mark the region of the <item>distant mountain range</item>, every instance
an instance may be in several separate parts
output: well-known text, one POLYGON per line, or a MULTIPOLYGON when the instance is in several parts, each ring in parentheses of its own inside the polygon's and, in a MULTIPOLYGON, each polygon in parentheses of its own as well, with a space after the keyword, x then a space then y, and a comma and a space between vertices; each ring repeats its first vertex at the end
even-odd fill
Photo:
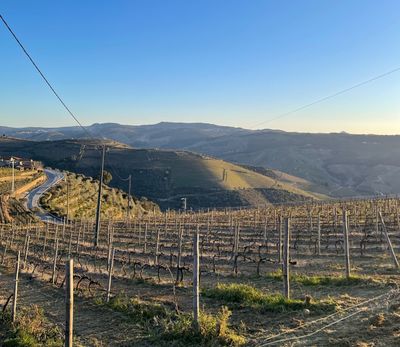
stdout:
MULTIPOLYGON (((187 150, 212 156, 232 162, 279 170, 305 179, 315 184, 319 192, 337 197, 365 195, 400 194, 400 136, 364 135, 355 135, 344 133, 318 134, 304 133, 295 133, 271 130, 253 130, 200 123, 171 123, 163 122, 153 125, 131 126, 113 123, 95 124, 87 127, 94 137, 103 137, 124 143, 136 148, 154 148, 187 150)), ((39 141, 86 137, 85 133, 78 127, 44 128, 14 128, 0 127, 0 132, 9 136, 39 141)))

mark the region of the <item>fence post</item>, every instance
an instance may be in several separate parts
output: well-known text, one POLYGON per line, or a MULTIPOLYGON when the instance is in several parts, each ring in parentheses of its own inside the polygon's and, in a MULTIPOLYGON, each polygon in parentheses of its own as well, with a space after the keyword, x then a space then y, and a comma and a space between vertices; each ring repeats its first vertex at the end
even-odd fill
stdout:
POLYGON ((396 268, 399 268, 399 264, 390 239, 388 234, 386 226, 382 215, 381 211, 379 211, 379 217, 381 221, 386 240, 388 244, 389 248, 394 264, 396 268))
POLYGON ((290 219, 285 217, 284 222, 284 237, 283 258, 283 266, 282 264, 283 269, 284 293, 285 298, 288 299, 290 298, 290 282, 289 261, 289 257, 290 235, 290 219))
POLYGON ((348 219, 347 212, 345 208, 343 208, 343 224, 344 242, 345 258, 346 278, 349 278, 351 274, 350 263, 349 241, 348 232, 348 219))
POLYGON ((281 263, 282 261, 282 216, 279 217, 278 228, 278 262, 281 263))
POLYGON ((107 293, 106 302, 109 302, 111 294, 111 288, 112 278, 114 263, 115 250, 113 247, 112 252, 110 262, 109 270, 108 279, 107 293))
POLYGON ((199 329, 199 233, 198 228, 194 236, 193 247, 193 313, 194 321, 193 319, 194 327, 195 329, 199 329))
POLYGON ((179 226, 178 237, 178 247, 177 262, 176 283, 179 283, 180 281, 180 280, 181 262, 182 242, 183 232, 183 228, 181 224, 181 222, 179 226))
POLYGON ((27 238, 24 257, 22 268, 25 269, 26 267, 28 257, 30 241, 30 235, 28 235, 27 238))
POLYGON ((145 227, 144 238, 144 242, 143 253, 146 254, 147 252, 147 243, 148 229, 148 225, 146 222, 145 227))
POLYGON ((159 266, 159 250, 160 234, 160 228, 157 228, 156 240, 155 255, 155 265, 159 266))
POLYGON ((14 290, 13 299, 12 318, 12 322, 15 322, 16 318, 17 301, 18 295, 18 285, 19 279, 20 259, 20 251, 18 251, 16 266, 15 273, 15 277, 14 290))
POLYGON ((73 266, 73 259, 69 259, 66 265, 66 317, 65 340, 65 347, 73 347, 73 317, 74 295, 73 266))
POLYGON ((58 237, 57 235, 55 247, 55 252, 53 262, 52 280, 52 284, 54 285, 55 284, 56 268, 58 252, 58 246, 59 242, 58 237))
POLYGON ((111 260, 113 249, 113 238, 112 231, 109 226, 108 231, 108 252, 107 265, 107 269, 109 272, 111 265, 111 260))

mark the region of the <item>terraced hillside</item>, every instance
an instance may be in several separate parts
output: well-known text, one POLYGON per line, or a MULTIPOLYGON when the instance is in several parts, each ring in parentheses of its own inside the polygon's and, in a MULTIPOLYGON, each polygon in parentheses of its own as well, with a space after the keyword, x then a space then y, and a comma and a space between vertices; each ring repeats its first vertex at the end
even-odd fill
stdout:
POLYGON ((25 193, 45 180, 45 175, 40 171, 31 170, 29 171, 21 171, 15 170, 15 190, 12 194, 12 168, 0 168, 0 223, 11 223, 9 222, 23 223, 35 220, 35 218, 33 213, 25 208, 21 199, 25 193))
MULTIPOLYGON (((295 179, 287 177, 282 180, 278 175, 274 177, 221 160, 185 151, 134 149, 119 143, 108 141, 105 167, 113 176, 110 186, 126 190, 128 185, 124 178, 132 175, 132 189, 135 196, 144 196, 157 203, 163 208, 178 208, 182 197, 188 197, 188 208, 225 207, 234 207, 266 204, 274 202, 302 201, 322 196, 301 189, 295 179)), ((40 160, 49 166, 82 174, 93 177, 97 177, 100 169, 101 155, 99 147, 103 142, 88 140, 70 140, 37 142, 6 138, 1 138, 0 154, 6 155, 11 152, 40 160)), ((308 185, 305 180, 303 186, 308 185)))
MULTIPOLYGON (((67 216, 67 210, 69 219, 83 219, 94 218, 96 209, 99 181, 92 178, 79 174, 65 172, 66 180, 62 181, 47 192, 42 196, 40 202, 42 207, 51 213, 62 217, 67 216)), ((128 216, 128 194, 118 189, 109 187, 104 185, 102 194, 103 198, 102 203, 101 216, 113 219, 123 219, 128 216)), ((129 211, 129 216, 132 218, 136 216, 144 214, 148 211, 159 210, 157 205, 145 199, 139 200, 132 196, 129 211)))

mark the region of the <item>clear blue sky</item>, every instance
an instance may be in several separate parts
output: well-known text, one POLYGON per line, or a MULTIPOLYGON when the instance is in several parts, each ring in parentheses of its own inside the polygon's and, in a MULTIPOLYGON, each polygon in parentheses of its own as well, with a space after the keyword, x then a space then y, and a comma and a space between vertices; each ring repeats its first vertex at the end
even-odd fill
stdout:
MULTIPOLYGON (((85 125, 95 122, 118 122, 126 124, 144 124, 167 121, 204 122, 249 127, 319 98, 400 66, 400 1, 336 0, 295 1, 161 0, 123 1, 75 0, 63 1, 1 0, 0 12, 9 23, 71 108, 85 125)), ((400 133, 400 72, 280 120, 265 123, 262 127, 315 132, 346 131, 358 133, 400 133)), ((44 84, 2 25, 0 31, 0 125, 19 126, 57 126, 74 124, 44 84)))

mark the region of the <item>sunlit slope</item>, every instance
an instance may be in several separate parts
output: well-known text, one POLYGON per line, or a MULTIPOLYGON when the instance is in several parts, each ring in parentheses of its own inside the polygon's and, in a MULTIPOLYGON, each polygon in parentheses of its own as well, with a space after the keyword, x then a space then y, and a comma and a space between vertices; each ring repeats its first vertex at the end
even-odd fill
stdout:
MULTIPOLYGON (((110 186, 122 189, 127 191, 128 185, 126 179, 130 174, 132 178, 132 193, 139 197, 144 196, 160 204, 162 208, 174 208, 179 207, 181 197, 187 197, 189 206, 194 208, 205 207, 229 207, 246 206, 260 204, 299 201, 310 198, 320 198, 320 196, 304 190, 297 186, 294 178, 285 177, 281 180, 276 173, 271 177, 267 174, 221 160, 186 151, 180 151, 149 149, 136 149, 114 142, 107 142, 107 149, 105 164, 105 169, 111 173, 113 177, 110 186)), ((43 161, 46 165, 78 173, 97 178, 99 174, 101 161, 101 141, 76 140, 46 141, 38 142, 13 140, 7 139, 0 147, 0 154, 27 156, 43 161)))
MULTIPOLYGON (((99 181, 92 178, 81 175, 68 172, 64 172, 65 179, 60 182, 49 190, 41 197, 40 201, 42 208, 59 217, 68 217, 70 219, 91 219, 95 218, 98 195, 99 181)), ((158 206, 148 201, 141 201, 136 198, 131 196, 130 204, 128 206, 128 195, 119 189, 113 188, 103 185, 101 210, 101 216, 105 218, 121 219, 130 218, 134 218, 141 215, 158 210, 158 206)))

